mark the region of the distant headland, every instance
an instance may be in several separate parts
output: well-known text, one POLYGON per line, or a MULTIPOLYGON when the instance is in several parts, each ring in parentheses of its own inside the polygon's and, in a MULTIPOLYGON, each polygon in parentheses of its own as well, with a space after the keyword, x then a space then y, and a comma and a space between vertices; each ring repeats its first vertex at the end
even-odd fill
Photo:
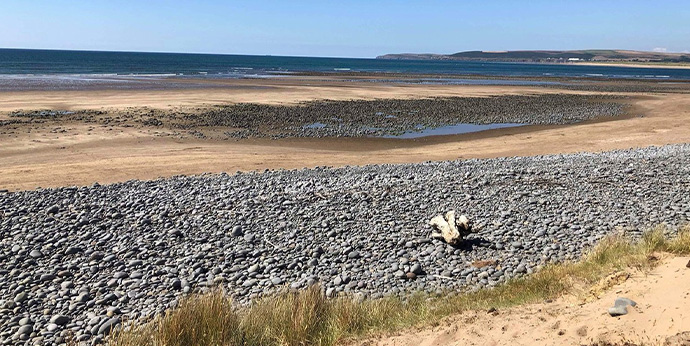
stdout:
POLYGON ((616 63, 633 64, 637 63, 644 64, 690 64, 690 53, 651 52, 627 50, 607 50, 597 49, 595 50, 531 50, 509 51, 465 51, 452 54, 419 54, 409 53, 380 55, 376 59, 413 60, 451 60, 474 61, 521 62, 557 63, 616 63))

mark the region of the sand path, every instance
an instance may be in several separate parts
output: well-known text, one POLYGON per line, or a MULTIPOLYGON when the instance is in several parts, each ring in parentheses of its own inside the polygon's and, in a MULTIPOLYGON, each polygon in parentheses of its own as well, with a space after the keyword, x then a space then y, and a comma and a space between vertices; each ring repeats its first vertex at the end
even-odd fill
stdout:
POLYGON ((449 318, 435 328, 406 332, 399 335, 364 341, 362 345, 393 346, 471 345, 586 345, 602 341, 613 342, 627 341, 651 345, 662 344, 667 338, 688 330, 690 326, 690 312, 687 308, 690 304, 690 268, 686 267, 689 257, 671 258, 648 274, 635 274, 622 284, 615 286, 593 302, 582 304, 571 298, 563 298, 550 303, 528 305, 500 311, 495 315, 484 312, 469 312, 449 318), (607 311, 617 297, 626 297, 638 302, 638 307, 628 309, 630 314, 618 317, 609 316, 607 311))

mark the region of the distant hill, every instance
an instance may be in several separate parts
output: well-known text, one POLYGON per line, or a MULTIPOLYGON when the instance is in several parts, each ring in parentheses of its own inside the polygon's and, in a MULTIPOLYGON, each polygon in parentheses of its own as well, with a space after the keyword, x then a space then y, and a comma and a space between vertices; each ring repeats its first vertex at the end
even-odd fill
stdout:
POLYGON ((684 53, 671 53, 651 52, 624 50, 572 50, 566 51, 544 50, 525 50, 523 51, 466 51, 448 55, 438 54, 388 54, 376 57, 379 59, 418 60, 449 60, 482 61, 527 62, 568 62, 587 61, 610 62, 690 62, 690 54, 684 53))

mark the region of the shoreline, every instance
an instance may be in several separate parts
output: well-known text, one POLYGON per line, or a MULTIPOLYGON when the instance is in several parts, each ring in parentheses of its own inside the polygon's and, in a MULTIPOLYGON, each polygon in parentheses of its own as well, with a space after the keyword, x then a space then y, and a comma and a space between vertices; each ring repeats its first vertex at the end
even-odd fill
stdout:
POLYGON ((573 62, 572 65, 593 66, 603 66, 620 67, 643 68, 649 68, 672 69, 690 69, 690 64, 681 64, 675 65, 671 63, 668 64, 662 63, 657 64, 653 63, 641 63, 637 62, 633 63, 615 62, 573 62))
MULTIPOLYGON (((0 93, 33 93, 92 92, 130 93, 141 92, 182 92, 194 90, 233 89, 252 89, 256 92, 261 92, 265 89, 288 86, 293 87, 313 85, 338 84, 400 85, 419 86, 464 86, 475 87, 490 86, 501 87, 522 86, 539 88, 560 87, 575 87, 579 85, 592 84, 606 85, 622 83, 647 86, 662 83, 690 83, 690 78, 652 78, 608 77, 603 75, 569 76, 555 76, 551 75, 531 76, 464 74, 385 72, 360 72, 333 71, 329 72, 297 72, 281 75, 268 75, 261 77, 233 77, 207 78, 200 76, 165 76, 153 77, 121 76, 88 77, 88 75, 64 76, 59 75, 35 77, 27 76, 18 79, 3 80, 0 74, 0 93), (75 78, 69 83, 62 83, 62 77, 75 78)), ((564 65, 591 64, 605 66, 605 63, 571 63, 567 64, 539 63, 545 65, 560 66, 564 65)))

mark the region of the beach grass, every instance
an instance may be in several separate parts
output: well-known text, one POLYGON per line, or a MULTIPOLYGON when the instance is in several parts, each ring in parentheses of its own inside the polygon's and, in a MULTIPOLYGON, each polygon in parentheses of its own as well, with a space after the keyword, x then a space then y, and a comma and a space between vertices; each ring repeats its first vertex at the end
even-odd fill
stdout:
POLYGON ((690 227, 685 227, 671 238, 665 228, 659 227, 645 233, 638 242, 618 236, 611 236, 603 240, 579 261, 548 265, 531 275, 509 281, 494 288, 459 294, 428 295, 420 293, 405 297, 390 297, 374 300, 358 300, 351 297, 326 298, 318 285, 296 292, 286 292, 257 300, 250 307, 236 307, 221 289, 184 298, 176 308, 146 324, 129 326, 115 333, 109 344, 120 346, 147 345, 334 345, 363 337, 392 332, 406 328, 430 326, 449 316, 465 311, 506 308, 522 304, 541 302, 568 294, 586 297, 608 277, 622 271, 635 270, 648 271, 658 263, 658 254, 663 252, 681 255, 690 254, 690 227))

